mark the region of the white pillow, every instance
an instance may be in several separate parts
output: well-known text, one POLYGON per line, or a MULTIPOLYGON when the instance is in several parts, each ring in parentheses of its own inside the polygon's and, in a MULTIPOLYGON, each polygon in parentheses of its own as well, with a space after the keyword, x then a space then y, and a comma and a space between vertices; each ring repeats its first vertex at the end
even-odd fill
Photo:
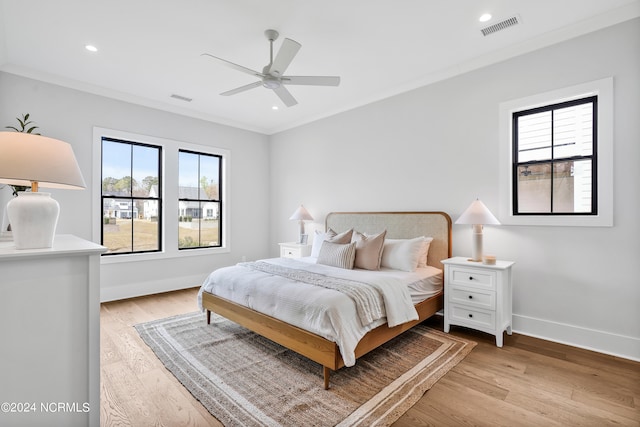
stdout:
POLYGON ((430 244, 433 240, 433 238, 431 237, 423 237, 424 240, 420 255, 418 261, 417 267, 420 268, 427 267, 427 260, 430 244))
POLYGON ((424 238, 423 236, 411 239, 386 239, 384 244, 381 263, 381 267, 411 272, 415 271, 418 265, 418 262, 424 247, 424 238))

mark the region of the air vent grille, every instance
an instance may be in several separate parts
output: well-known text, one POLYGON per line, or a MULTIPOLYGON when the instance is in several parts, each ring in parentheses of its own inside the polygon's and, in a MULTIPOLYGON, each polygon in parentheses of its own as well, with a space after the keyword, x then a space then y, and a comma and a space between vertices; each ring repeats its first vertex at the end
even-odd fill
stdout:
POLYGON ((192 98, 187 97, 175 94, 172 94, 171 96, 172 98, 187 102, 191 102, 192 100, 192 98))
POLYGON ((495 32, 500 31, 520 23, 518 16, 514 16, 507 19, 492 25, 482 28, 481 31, 484 36, 495 33, 495 32))

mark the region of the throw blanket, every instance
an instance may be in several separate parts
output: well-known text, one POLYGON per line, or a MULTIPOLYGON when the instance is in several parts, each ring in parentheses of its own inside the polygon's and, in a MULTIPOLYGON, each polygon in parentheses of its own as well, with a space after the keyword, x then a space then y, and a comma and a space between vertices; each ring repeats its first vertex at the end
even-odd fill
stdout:
POLYGON ((383 298, 379 290, 368 284, 356 281, 338 277, 334 277, 309 271, 296 269, 261 261, 251 262, 240 263, 237 265, 247 268, 264 272, 270 274, 281 276, 288 279, 323 287, 341 292, 348 296, 354 301, 359 320, 362 326, 366 326, 373 322, 386 316, 383 298))

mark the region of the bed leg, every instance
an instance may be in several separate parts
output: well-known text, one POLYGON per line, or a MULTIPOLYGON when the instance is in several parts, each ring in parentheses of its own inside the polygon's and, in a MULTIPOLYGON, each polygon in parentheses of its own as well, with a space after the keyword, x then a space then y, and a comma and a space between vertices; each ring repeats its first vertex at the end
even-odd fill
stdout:
POLYGON ((210 324, 211 320, 211 312, 210 310, 206 310, 206 316, 207 324, 210 324))
POLYGON ((329 367, 323 366, 324 387, 325 390, 328 390, 329 388, 330 368, 329 367))

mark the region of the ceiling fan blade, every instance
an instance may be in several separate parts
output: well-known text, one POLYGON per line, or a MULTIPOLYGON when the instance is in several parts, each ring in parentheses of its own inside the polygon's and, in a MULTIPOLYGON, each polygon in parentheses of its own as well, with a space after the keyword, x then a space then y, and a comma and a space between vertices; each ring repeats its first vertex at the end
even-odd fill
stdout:
POLYGON ((222 64, 242 72, 261 78, 265 76, 265 75, 261 73, 256 71, 220 58, 204 52, 201 56, 207 56, 216 60, 222 64))
POLYGON ((256 82, 252 83, 230 90, 222 93, 219 95, 227 96, 232 95, 243 92, 262 85, 262 81, 258 81, 256 82))
POLYGON ((340 77, 336 76, 283 76, 282 79, 282 83, 290 85, 305 85, 328 86, 338 86, 340 83, 340 77))
POLYGON ((283 102, 287 107, 295 106, 298 102, 285 87, 281 85, 277 88, 273 89, 273 90, 283 102))
POLYGON ((277 55, 268 71, 268 73, 274 76, 282 76, 301 47, 301 44, 291 39, 285 38, 279 50, 277 55))

